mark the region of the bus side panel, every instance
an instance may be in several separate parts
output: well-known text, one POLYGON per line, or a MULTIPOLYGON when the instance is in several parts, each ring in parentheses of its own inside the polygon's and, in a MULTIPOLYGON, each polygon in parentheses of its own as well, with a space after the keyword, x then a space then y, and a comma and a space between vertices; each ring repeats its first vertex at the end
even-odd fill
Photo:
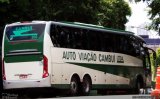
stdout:
POLYGON ((50 47, 52 46, 52 42, 50 37, 49 34, 48 35, 50 28, 49 30, 50 26, 50 23, 48 23, 47 22, 45 31, 44 36, 43 49, 44 56, 46 56, 48 60, 48 72, 49 74, 48 79, 49 77, 48 82, 48 86, 52 87, 51 86, 51 84, 52 72, 51 74, 52 70, 52 65, 51 52, 50 47))
POLYGON ((51 77, 52 75, 51 80, 51 84, 61 84, 62 74, 62 65, 64 65, 64 63, 59 63, 56 56, 59 54, 53 50, 55 49, 53 46, 49 49, 51 49, 51 77))
MULTIPOLYGON (((78 74, 80 78, 81 81, 83 81, 83 78, 85 74, 89 74, 91 78, 93 86, 94 85, 98 85, 102 86, 107 85, 125 85, 129 86, 130 82, 130 78, 125 77, 124 78, 122 74, 117 74, 107 73, 107 71, 111 71, 108 69, 112 69, 112 71, 116 71, 120 73, 124 73, 123 67, 120 72, 119 69, 117 69, 121 67, 114 66, 107 64, 89 63, 80 62, 80 60, 78 60, 78 53, 76 56, 77 60, 75 59, 74 58, 74 52, 79 53, 77 52, 81 52, 85 53, 85 51, 72 49, 67 49, 61 48, 51 47, 52 66, 52 84, 70 84, 70 81, 73 74, 78 74), (97 67, 97 71, 96 69, 97 67), (115 70, 113 70, 114 68, 115 70)), ((126 66, 125 66, 125 68, 131 68, 126 66)), ((127 75, 129 75, 128 73, 127 75)))

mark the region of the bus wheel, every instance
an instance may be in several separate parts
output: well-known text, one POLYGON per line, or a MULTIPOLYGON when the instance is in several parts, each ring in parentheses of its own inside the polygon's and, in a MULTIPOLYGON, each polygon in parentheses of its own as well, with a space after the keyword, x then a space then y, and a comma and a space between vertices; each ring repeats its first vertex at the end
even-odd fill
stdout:
POLYGON ((89 76, 85 76, 82 83, 82 87, 81 85, 82 90, 80 91, 82 91, 82 95, 89 95, 91 88, 92 83, 90 77, 89 76))
POLYGON ((75 77, 77 76, 73 76, 70 83, 70 94, 73 96, 78 95, 79 87, 79 82, 77 78, 75 77))
POLYGON ((144 93, 144 89, 142 85, 142 81, 141 83, 140 80, 137 80, 136 85, 136 89, 135 90, 136 94, 143 94, 144 93))

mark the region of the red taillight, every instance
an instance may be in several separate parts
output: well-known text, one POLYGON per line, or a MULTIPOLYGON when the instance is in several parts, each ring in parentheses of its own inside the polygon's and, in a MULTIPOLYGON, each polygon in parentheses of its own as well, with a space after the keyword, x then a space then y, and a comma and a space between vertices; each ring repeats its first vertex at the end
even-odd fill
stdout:
POLYGON ((41 77, 45 78, 49 76, 48 69, 48 60, 46 56, 44 54, 43 59, 43 76, 41 77))
POLYGON ((2 74, 3 80, 6 80, 5 70, 4 65, 4 58, 2 61, 2 74))

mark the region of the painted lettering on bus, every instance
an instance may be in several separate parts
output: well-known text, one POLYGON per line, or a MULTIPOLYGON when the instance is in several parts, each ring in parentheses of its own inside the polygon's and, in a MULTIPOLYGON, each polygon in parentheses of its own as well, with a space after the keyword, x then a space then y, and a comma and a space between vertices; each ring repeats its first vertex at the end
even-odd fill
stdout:
POLYGON ((63 53, 63 59, 72 60, 76 60, 76 53, 75 52, 65 51, 63 53))
POLYGON ((102 62, 110 62, 114 63, 115 61, 115 55, 107 55, 99 54, 99 61, 102 62))
POLYGON ((117 63, 124 63, 124 61, 123 56, 117 56, 117 63))
POLYGON ((81 53, 83 52, 77 54, 79 54, 79 59, 81 60, 90 62, 91 61, 96 61, 97 57, 96 54, 91 52, 92 53, 81 53))

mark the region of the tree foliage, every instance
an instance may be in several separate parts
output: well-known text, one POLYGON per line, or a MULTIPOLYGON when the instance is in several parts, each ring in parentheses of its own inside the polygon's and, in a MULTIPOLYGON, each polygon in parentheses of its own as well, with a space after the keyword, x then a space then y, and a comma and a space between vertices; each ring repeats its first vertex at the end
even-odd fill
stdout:
POLYGON ((74 21, 87 23, 101 25, 113 28, 121 29, 125 29, 124 25, 127 21, 126 15, 127 16, 131 14, 131 13, 130 9, 127 3, 123 0, 0 0, 0 9, 1 17, 0 15, 1 21, 0 26, 0 30, 1 34, 4 27, 6 25, 4 24, 20 21, 41 20, 45 20, 62 21, 69 21, 73 22, 74 21))
POLYGON ((149 6, 151 9, 149 12, 150 16, 151 15, 150 19, 152 20, 151 28, 156 29, 154 30, 158 30, 158 25, 160 25, 160 0, 153 0, 149 6))
POLYGON ((126 17, 126 15, 130 15, 131 13, 131 11, 128 5, 128 3, 127 3, 123 0, 103 0, 103 2, 101 4, 101 9, 99 15, 99 22, 100 24, 105 26, 109 27, 113 28, 112 27, 120 29, 124 29, 125 28, 124 24, 128 21, 126 17))
POLYGON ((9 0, 0 0, 0 2, 3 2, 1 3, 5 2, 9 2, 9 0))

